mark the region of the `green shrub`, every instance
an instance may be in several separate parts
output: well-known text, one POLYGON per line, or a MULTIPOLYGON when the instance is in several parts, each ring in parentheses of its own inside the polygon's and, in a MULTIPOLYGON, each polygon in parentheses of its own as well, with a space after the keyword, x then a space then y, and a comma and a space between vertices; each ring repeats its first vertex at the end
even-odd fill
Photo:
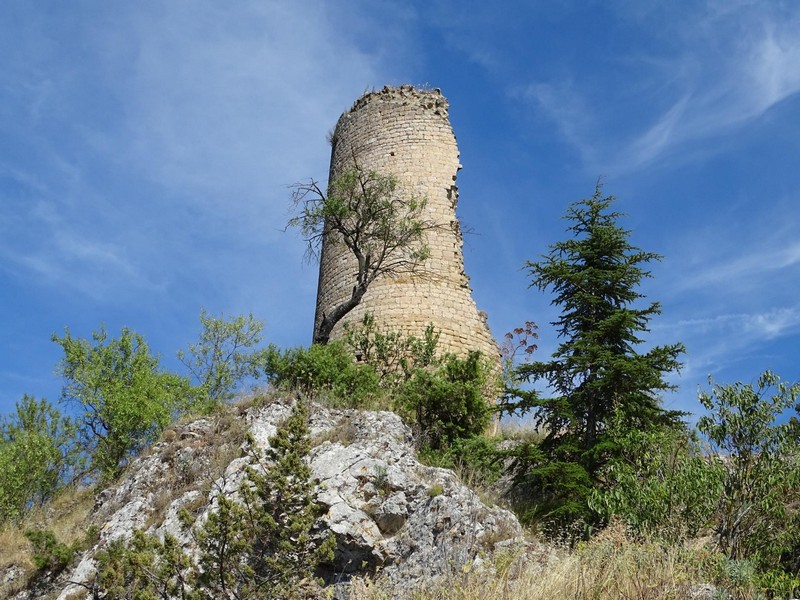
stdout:
POLYGON ((348 323, 344 325, 345 334, 344 340, 358 360, 371 365, 378 374, 382 386, 386 389, 394 389, 408 379, 415 369, 428 367, 436 361, 436 351, 440 335, 431 323, 427 326, 421 338, 388 329, 381 330, 372 314, 367 312, 361 322, 357 324, 348 323))
POLYGON ((72 560, 77 549, 76 547, 66 545, 58 541, 54 533, 50 530, 29 529, 25 531, 25 535, 33 546, 33 561, 38 571, 48 571, 54 574, 60 573, 72 560))
POLYGON ((398 390, 395 402, 396 410, 414 425, 420 445, 436 449, 446 448, 458 439, 473 437, 484 432, 491 420, 493 412, 487 396, 487 391, 491 385, 491 371, 479 352, 472 352, 464 359, 451 355, 444 357, 436 370, 417 368, 398 390))
POLYGON ((777 422, 784 411, 794 408, 800 389, 800 384, 790 385, 781 381, 777 375, 767 371, 760 376, 755 387, 749 384, 713 385, 710 392, 701 392, 700 401, 709 412, 698 421, 698 429, 711 443, 724 474, 722 489, 716 509, 715 530, 720 549, 732 559, 748 559, 756 561, 761 569, 785 568, 796 573, 800 559, 800 518, 798 506, 800 502, 800 450, 793 424, 777 422))
POLYGON ((252 314, 245 316, 241 315, 228 319, 210 316, 203 308, 200 315, 202 330, 198 344, 190 344, 188 351, 178 351, 178 358, 189 370, 193 379, 196 383, 193 389, 191 409, 208 412, 223 402, 232 398, 237 385, 250 378, 255 378, 261 374, 266 360, 266 350, 256 349, 262 338, 263 323, 254 318, 252 314))
POLYGON ((119 338, 110 340, 102 327, 89 340, 73 338, 68 329, 63 338, 53 335, 52 339, 63 348, 64 356, 58 369, 65 379, 61 400, 77 406, 79 411, 79 441, 81 448, 91 459, 91 469, 107 481, 118 474, 130 458, 156 439, 186 402, 189 386, 188 381, 176 375, 160 370, 158 357, 152 356, 143 337, 124 327, 119 338))
POLYGON ((603 478, 607 485, 603 488, 595 488, 589 496, 590 507, 601 515, 603 522, 617 516, 643 538, 654 537, 670 543, 680 543, 707 532, 712 523, 717 500, 722 492, 723 468, 703 454, 702 450, 689 433, 678 429, 664 428, 650 431, 620 430, 617 439, 622 453, 607 466, 603 478))
POLYGON ((295 348, 282 352, 274 346, 270 346, 267 353, 265 370, 268 378, 275 386, 299 390, 312 397, 326 399, 335 406, 364 408, 371 407, 378 403, 383 395, 378 374, 370 365, 356 362, 352 354, 341 340, 324 345, 315 344, 308 348, 295 348))
POLYGON ((81 462, 75 442, 75 425, 70 419, 61 417, 59 411, 45 400, 38 401, 27 395, 16 405, 16 414, 3 420, 0 424, 0 522, 21 517, 33 506, 42 504, 51 498, 75 472, 81 462))
POLYGON ((120 539, 112 541, 107 548, 97 554, 98 570, 97 585, 106 598, 131 598, 143 600, 153 598, 195 598, 199 596, 190 594, 192 581, 191 571, 193 564, 189 556, 184 553, 178 540, 169 534, 165 536, 163 542, 154 536, 135 530, 132 538, 127 545, 120 539))
POLYGON ((482 435, 472 437, 455 439, 449 446, 437 450, 427 447, 420 449, 419 456, 420 461, 431 466, 452 469, 468 479, 471 484, 486 487, 490 486, 498 480, 503 472, 502 456, 497 449, 498 439, 482 435))

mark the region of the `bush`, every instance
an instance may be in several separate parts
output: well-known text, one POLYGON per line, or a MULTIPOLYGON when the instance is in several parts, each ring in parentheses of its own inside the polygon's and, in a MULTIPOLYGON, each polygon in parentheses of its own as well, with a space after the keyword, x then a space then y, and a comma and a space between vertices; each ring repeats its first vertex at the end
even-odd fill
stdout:
POLYGON ((341 340, 324 345, 315 344, 308 348, 295 348, 282 352, 272 345, 267 351, 265 371, 269 380, 278 387, 296 389, 312 397, 326 399, 335 406, 360 408, 373 407, 383 396, 379 377, 374 368, 368 364, 356 362, 352 354, 341 340))
POLYGON ((798 508, 800 501, 800 452, 793 423, 777 423, 784 411, 793 408, 800 392, 800 384, 788 385, 768 370, 760 376, 755 387, 749 384, 713 385, 710 392, 701 392, 700 401, 709 412, 698 421, 698 429, 711 443, 723 473, 722 491, 718 501, 715 524, 715 531, 720 548, 730 559, 754 559, 762 570, 783 567, 794 573, 800 565, 800 516, 798 508))
POLYGON ((151 355, 147 344, 139 334, 124 327, 119 338, 109 340, 103 327, 92 335, 92 341, 73 338, 68 329, 62 339, 54 335, 52 339, 62 347, 65 355, 58 370, 66 378, 61 397, 62 401, 77 405, 82 412, 78 417, 80 444, 91 460, 91 469, 106 480, 115 477, 130 458, 158 437, 184 403, 188 393, 188 381, 174 374, 159 370, 159 359, 151 355))
POLYGON ((371 313, 366 313, 361 323, 355 325, 348 323, 344 325, 345 335, 344 340, 358 360, 369 364, 378 374, 383 388, 393 390, 409 378, 415 369, 428 367, 436 361, 436 350, 440 335, 431 323, 427 326, 421 338, 396 331, 380 329, 371 313))
POLYGON ((671 543, 680 543, 707 532, 712 523, 717 500, 722 492, 723 468, 703 454, 695 439, 687 431, 666 428, 649 431, 628 430, 619 432, 618 440, 622 455, 608 465, 603 476, 606 484, 602 489, 595 488, 590 495, 589 501, 591 508, 600 514, 602 521, 609 521, 614 516, 621 517, 630 528, 644 539, 653 537, 671 543))
POLYGON ((424 463, 436 467, 452 469, 468 479, 470 486, 487 487, 492 485, 502 476, 503 470, 502 456, 497 449, 498 439, 482 435, 478 435, 470 438, 460 438, 453 441, 448 447, 437 450, 428 447, 420 449, 419 458, 424 463))
POLYGON ((421 445, 436 449, 446 448, 459 439, 472 437, 483 433, 491 421, 493 410, 487 398, 487 392, 491 387, 490 369, 479 352, 471 352, 464 360, 453 355, 447 355, 436 370, 417 368, 398 390, 395 404, 399 413, 414 424, 421 445))
POLYGON ((252 314, 245 316, 241 315, 227 320, 223 317, 212 317, 203 309, 200 315, 202 330, 199 342, 189 346, 188 351, 178 351, 178 357, 189 370, 196 384, 194 388, 192 408, 203 412, 207 412, 232 397, 236 386, 248 378, 255 378, 262 372, 266 359, 266 351, 254 349, 261 341, 262 323, 254 318, 252 314))
POLYGON ((38 401, 27 395, 16 405, 16 414, 3 420, 0 426, 0 522, 21 517, 33 506, 42 504, 52 497, 74 472, 80 462, 75 442, 75 427, 71 420, 60 416, 59 411, 45 400, 38 401))
POLYGON ((76 552, 76 548, 58 542, 55 535, 52 531, 48 530, 29 529, 25 531, 25 535, 33 546, 34 553, 33 556, 34 563, 38 571, 49 571, 53 574, 58 574, 71 562, 76 552))

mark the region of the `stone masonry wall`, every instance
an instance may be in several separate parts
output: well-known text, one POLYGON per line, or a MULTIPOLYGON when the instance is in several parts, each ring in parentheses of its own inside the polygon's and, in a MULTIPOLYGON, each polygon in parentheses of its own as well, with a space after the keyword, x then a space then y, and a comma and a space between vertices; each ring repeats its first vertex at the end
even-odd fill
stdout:
MULTIPOLYGON (((420 336, 430 322, 441 332, 439 349, 463 355, 472 350, 481 350, 487 357, 499 359, 498 346, 491 334, 483 313, 479 312, 472 298, 468 278, 464 271, 461 234, 455 212, 458 196, 455 180, 460 167, 458 148, 448 116, 448 102, 439 90, 419 90, 409 86, 384 88, 364 95, 338 121, 332 141, 331 178, 351 167, 354 154, 360 167, 397 177, 399 193, 428 198, 423 219, 438 225, 427 233, 426 241, 432 254, 415 274, 392 278, 379 278, 371 284, 361 303, 334 328, 331 339, 342 337, 343 322, 360 322, 366 312, 372 313, 378 323, 392 329, 420 336)), ((323 244, 321 259, 315 322, 315 330, 322 318, 322 314, 351 296, 357 270, 356 260, 342 244, 323 244)))

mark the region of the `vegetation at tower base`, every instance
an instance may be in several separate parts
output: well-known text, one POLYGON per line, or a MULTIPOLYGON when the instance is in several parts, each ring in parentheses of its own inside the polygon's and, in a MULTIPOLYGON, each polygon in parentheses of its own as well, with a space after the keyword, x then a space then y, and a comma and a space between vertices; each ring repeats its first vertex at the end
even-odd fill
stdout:
POLYGON ((505 409, 522 415, 532 410, 536 424, 546 433, 540 445, 526 444, 517 449, 518 483, 531 491, 532 507, 528 517, 561 525, 575 520, 592 518, 585 502, 593 486, 599 485, 601 468, 621 451, 618 438, 610 430, 613 418, 625 429, 649 430, 656 427, 679 425, 679 414, 661 409, 657 392, 672 389, 663 376, 678 369, 682 343, 655 347, 644 353, 636 352, 651 318, 661 312, 658 302, 639 309, 634 304, 644 296, 636 290, 643 279, 651 274, 643 267, 660 256, 630 245, 629 232, 616 224, 620 214, 609 210, 614 197, 603 197, 599 183, 592 197, 571 204, 566 215, 570 240, 556 243, 541 261, 526 263, 535 288, 554 290, 553 304, 561 307, 561 315, 554 323, 562 340, 550 361, 538 361, 520 365, 515 375, 525 382, 545 381, 553 395, 518 389, 510 390, 505 409))
POLYGON ((396 177, 361 168, 354 157, 353 167, 331 179, 326 195, 316 181, 294 185, 293 199, 300 212, 288 224, 299 228, 308 245, 308 256, 319 259, 324 238, 329 245, 343 244, 357 260, 357 270, 351 296, 324 315, 314 334, 314 343, 327 344, 334 326, 360 303, 369 286, 379 277, 394 277, 415 272, 421 263, 428 258, 429 250, 425 243, 424 232, 436 226, 422 218, 427 200, 398 192, 396 177))
POLYGON ((422 338, 378 328, 370 313, 358 325, 348 324, 345 338, 325 345, 315 344, 308 348, 296 348, 281 352, 273 346, 268 353, 266 373, 273 384, 283 389, 298 389, 310 397, 324 399, 331 406, 382 409, 395 411, 413 428, 418 447, 437 451, 445 450, 458 441, 476 437, 485 431, 494 412, 490 394, 497 389, 496 375, 488 361, 477 351, 462 358, 448 353, 439 356, 436 351, 438 336, 432 325, 427 328, 422 338))
POLYGON ((182 408, 188 396, 188 383, 185 378, 160 370, 158 358, 152 356, 142 336, 124 327, 118 339, 109 339, 103 327, 92 334, 92 341, 72 337, 68 329, 63 337, 53 335, 52 340, 62 347, 65 354, 58 369, 65 381, 60 400, 79 407, 82 412, 78 417, 78 444, 90 461, 91 472, 108 481, 118 475, 129 458, 154 441, 182 408))

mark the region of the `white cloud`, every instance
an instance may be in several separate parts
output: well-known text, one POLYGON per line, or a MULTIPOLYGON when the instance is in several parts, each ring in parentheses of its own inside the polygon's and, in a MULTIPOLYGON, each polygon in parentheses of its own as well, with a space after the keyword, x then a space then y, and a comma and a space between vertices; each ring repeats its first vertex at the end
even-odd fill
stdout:
POLYGON ((750 100, 755 114, 761 114, 775 104, 800 91, 800 35, 797 28, 800 21, 796 20, 788 26, 771 23, 765 25, 763 36, 750 48, 744 68, 745 80, 754 84, 746 87, 753 92, 750 100))
MULTIPOLYGON (((800 325, 800 307, 783 307, 771 309, 765 312, 716 315, 715 317, 682 320, 669 326, 669 329, 677 329, 693 335, 720 334, 725 335, 734 334, 741 340, 732 344, 736 347, 748 344, 754 339, 770 339, 784 335, 792 334, 800 325)), ((725 346, 731 347, 731 341, 727 340, 725 346)))
POLYGON ((556 84, 544 83, 531 84, 522 89, 521 96, 527 100, 533 102, 545 112, 555 122, 566 141, 577 148, 585 162, 592 163, 597 160, 596 147, 592 144, 585 144, 586 138, 593 138, 597 125, 593 118, 591 105, 584 101, 578 88, 573 81, 562 81, 556 84))
MULTIPOLYGON (((0 129, 25 142, 25 149, 0 154, 0 176, 11 184, 1 188, 0 250, 5 270, 20 278, 84 291, 96 298, 136 299, 121 290, 160 291, 169 282, 247 275, 261 264, 261 296, 283 257, 298 267, 299 238, 282 232, 289 212, 289 184, 306 177, 325 178, 329 151, 324 135, 364 89, 384 78, 393 58, 403 53, 402 36, 384 28, 397 54, 376 47, 366 50, 352 30, 339 27, 357 7, 329 9, 311 1, 239 2, 235 11, 212 2, 139 3, 88 14, 49 14, 30 6, 18 17, 27 24, 25 35, 0 45, 15 54, 0 72, 0 129), (233 255, 254 257, 232 265, 233 255)), ((358 15, 359 30, 375 31, 374 23, 358 15)))
POLYGON ((617 107, 620 102, 590 103, 597 90, 576 86, 573 81, 538 81, 529 85, 526 96, 536 108, 555 122, 566 141, 577 148, 589 172, 624 173, 664 160, 685 158, 687 145, 727 133, 760 117, 777 104, 797 94, 800 88, 800 9, 794 7, 789 15, 781 13, 766 4, 740 3, 722 10, 713 1, 680 17, 672 12, 667 20, 662 11, 649 10, 642 14, 636 13, 635 24, 657 39, 665 39, 660 55, 633 54, 629 65, 648 65, 646 79, 638 78, 633 68, 614 98, 636 93, 638 114, 621 114, 607 107, 617 107), (611 147, 607 139, 623 139, 623 143, 611 147))
POLYGON ((800 242, 789 242, 785 247, 774 247, 757 250, 751 247, 749 252, 741 252, 744 247, 740 246, 739 252, 731 252, 736 258, 727 261, 715 263, 705 262, 702 269, 690 275, 681 277, 675 284, 681 290, 696 290, 724 284, 727 290, 735 289, 752 289, 761 286, 766 278, 773 279, 775 272, 790 269, 800 265, 800 242))

